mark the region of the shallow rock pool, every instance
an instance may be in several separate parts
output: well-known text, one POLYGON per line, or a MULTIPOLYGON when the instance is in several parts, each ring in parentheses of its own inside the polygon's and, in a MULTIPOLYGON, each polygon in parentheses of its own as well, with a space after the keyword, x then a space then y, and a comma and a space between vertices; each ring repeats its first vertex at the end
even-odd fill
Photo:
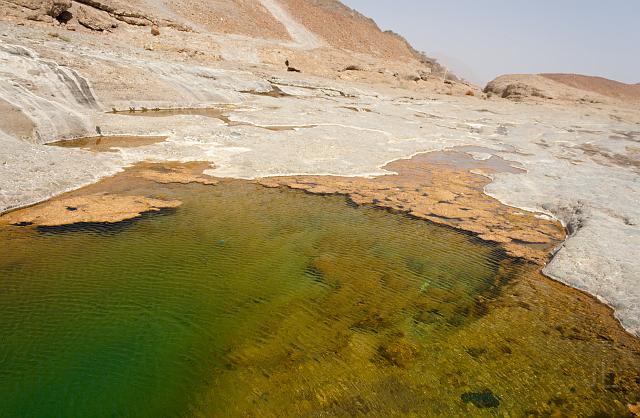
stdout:
POLYGON ((116 224, 85 224, 51 228, 0 226, 0 416, 62 417, 137 416, 437 416, 619 416, 627 413, 627 404, 640 400, 640 349, 637 341, 622 331, 606 309, 588 296, 541 277, 536 266, 505 256, 501 248, 458 231, 369 207, 356 207, 338 196, 315 196, 291 190, 265 188, 245 181, 222 181, 218 186, 162 184, 142 180, 120 185, 121 191, 183 201, 182 207, 116 224))

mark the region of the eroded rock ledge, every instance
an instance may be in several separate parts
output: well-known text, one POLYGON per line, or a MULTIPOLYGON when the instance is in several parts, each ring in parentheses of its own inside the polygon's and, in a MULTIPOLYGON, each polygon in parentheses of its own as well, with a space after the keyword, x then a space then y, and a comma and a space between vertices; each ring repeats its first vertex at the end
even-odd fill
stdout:
POLYGON ((480 168, 487 173, 496 170, 479 161, 476 166, 471 164, 462 169, 446 162, 434 163, 433 154, 418 154, 410 159, 391 162, 383 168, 398 174, 371 178, 320 176, 296 176, 261 178, 258 183, 268 187, 287 187, 319 194, 345 194, 356 204, 371 204, 476 234, 480 239, 500 243, 510 255, 524 258, 542 265, 546 262, 554 248, 564 240, 566 234, 561 224, 544 216, 507 206, 483 193, 483 187, 491 181, 488 177, 470 172, 480 168))
POLYGON ((0 218, 3 223, 22 225, 30 225, 50 227, 82 223, 115 223, 134 218, 148 212, 155 212, 168 208, 176 208, 182 204, 177 200, 165 200, 133 195, 122 195, 105 193, 103 194, 92 194, 84 196, 75 196, 56 199, 25 209, 9 213, 0 218))
POLYGON ((136 169, 139 176, 147 180, 153 181, 157 183, 165 184, 176 183, 181 184, 198 183, 206 185, 215 185, 219 183, 215 178, 201 173, 206 169, 210 169, 213 167, 208 163, 196 163, 169 163, 165 164, 155 163, 142 163, 137 165, 136 169))
POLYGON ((142 162, 117 175, 104 179, 99 182, 54 198, 36 205, 20 209, 0 215, 0 225, 5 224, 25 226, 31 225, 48 227, 87 223, 115 223, 135 218, 145 213, 159 211, 163 209, 176 208, 183 203, 178 200, 146 196, 148 187, 139 189, 140 180, 163 184, 175 183, 179 184, 198 183, 206 185, 216 185, 219 181, 201 173, 206 169, 211 167, 210 163, 199 162, 181 163, 156 163, 142 162))
MULTIPOLYGON (((262 178, 255 181, 265 187, 287 187, 317 194, 344 194, 356 204, 371 204, 476 234, 482 240, 500 243, 511 256, 523 258, 541 265, 545 264, 554 248, 564 240, 565 232, 561 224, 544 216, 505 205, 484 193, 484 188, 491 180, 483 174, 508 169, 519 170, 494 156, 487 160, 475 160, 467 153, 455 150, 437 153, 419 154, 410 159, 397 160, 388 164, 384 168, 397 174, 372 178, 325 176, 293 176, 262 178)), ((179 163, 156 163, 142 162, 118 175, 106 179, 96 184, 31 207, 0 215, 0 223, 48 226, 56 226, 87 222, 118 222, 136 217, 145 212, 178 207, 182 202, 143 196, 131 190, 131 185, 141 180, 164 184, 177 183, 181 184, 196 183, 215 186, 219 180, 201 173, 212 166, 205 162, 179 163)))

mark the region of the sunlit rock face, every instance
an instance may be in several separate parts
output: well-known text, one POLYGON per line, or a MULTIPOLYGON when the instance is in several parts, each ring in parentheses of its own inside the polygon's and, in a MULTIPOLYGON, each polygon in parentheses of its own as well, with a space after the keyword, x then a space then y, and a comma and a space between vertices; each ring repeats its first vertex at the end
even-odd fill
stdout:
POLYGON ((36 126, 36 136, 27 139, 40 143, 59 137, 79 135, 93 129, 88 122, 87 114, 100 108, 86 79, 76 71, 40 57, 31 50, 19 45, 0 44, 0 60, 5 80, 0 92, 0 98, 23 111, 36 126))

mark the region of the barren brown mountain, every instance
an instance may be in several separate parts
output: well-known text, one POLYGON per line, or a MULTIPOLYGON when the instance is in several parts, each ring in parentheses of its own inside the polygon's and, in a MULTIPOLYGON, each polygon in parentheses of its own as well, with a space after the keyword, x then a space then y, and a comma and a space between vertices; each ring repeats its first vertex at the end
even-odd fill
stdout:
POLYGON ((501 76, 491 81, 485 88, 486 93, 495 94, 507 99, 518 100, 528 99, 541 100, 546 99, 587 103, 621 103, 636 105, 640 102, 640 85, 627 84, 605 78, 573 74, 513 74, 501 76))
POLYGON ((623 100, 636 101, 640 100, 640 84, 628 84, 600 77, 572 74, 541 74, 542 76, 577 89, 588 91, 610 97, 623 100))

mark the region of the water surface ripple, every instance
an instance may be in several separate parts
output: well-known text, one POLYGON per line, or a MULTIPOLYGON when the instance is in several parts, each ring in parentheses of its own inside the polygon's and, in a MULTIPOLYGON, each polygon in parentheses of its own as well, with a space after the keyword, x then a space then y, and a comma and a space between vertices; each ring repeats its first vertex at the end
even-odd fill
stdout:
POLYGON ((559 291, 535 273, 535 267, 504 256, 503 250, 453 230, 367 207, 352 208, 341 198, 259 187, 246 182, 230 181, 215 187, 196 185, 144 185, 148 194, 184 201, 179 209, 121 224, 38 229, 11 227, 0 230, 3 249, 0 258, 0 416, 61 417, 136 416, 337 416, 372 415, 458 416, 481 415, 545 416, 554 413, 585 416, 601 413, 622 414, 638 392, 640 356, 589 329, 588 299, 571 290, 559 291))

